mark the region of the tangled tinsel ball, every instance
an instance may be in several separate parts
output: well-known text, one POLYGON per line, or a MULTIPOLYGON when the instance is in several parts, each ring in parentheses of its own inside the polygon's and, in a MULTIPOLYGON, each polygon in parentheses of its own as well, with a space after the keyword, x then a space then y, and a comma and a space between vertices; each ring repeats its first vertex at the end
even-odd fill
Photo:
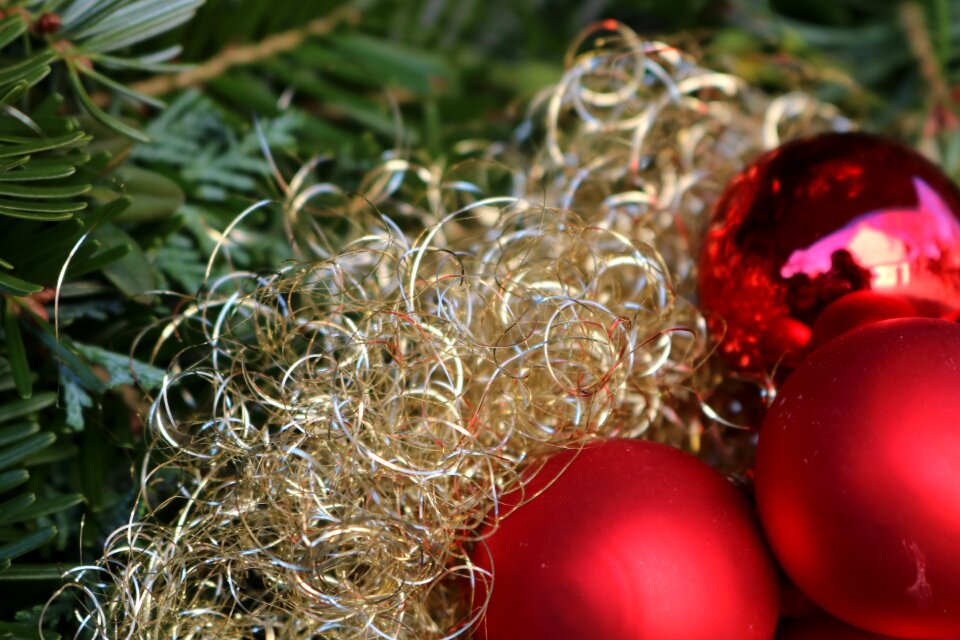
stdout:
POLYGON ((209 281, 201 295, 182 304, 157 341, 157 348, 182 345, 149 417, 156 438, 136 510, 127 525, 113 534, 99 563, 76 570, 70 588, 84 593, 82 625, 91 638, 442 638, 467 634, 480 614, 468 608, 475 590, 495 576, 474 566, 470 555, 483 524, 497 521, 498 496, 522 486, 522 470, 552 451, 607 436, 646 437, 696 449, 700 402, 686 387, 706 352, 702 318, 692 302, 695 233, 725 180, 750 156, 793 135, 849 126, 830 109, 801 94, 770 101, 734 77, 710 71, 670 45, 643 41, 620 24, 604 23, 586 32, 571 54, 562 80, 534 100, 513 144, 463 145, 464 161, 448 168, 392 156, 371 172, 357 195, 311 181, 309 166, 288 182, 282 207, 297 260, 269 273, 234 273, 209 281))

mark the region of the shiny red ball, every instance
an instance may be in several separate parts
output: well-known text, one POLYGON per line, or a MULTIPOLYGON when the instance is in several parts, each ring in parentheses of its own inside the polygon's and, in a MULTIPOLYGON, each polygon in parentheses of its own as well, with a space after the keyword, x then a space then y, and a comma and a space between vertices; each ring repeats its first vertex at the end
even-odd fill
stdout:
POLYGON ((763 155, 732 180, 716 204, 700 256, 699 283, 701 308, 706 312, 711 332, 722 339, 719 350, 736 370, 768 373, 778 362, 792 367, 802 360, 813 323, 827 306, 851 292, 867 290, 906 299, 922 317, 947 317, 960 309, 960 191, 939 168, 906 146, 872 135, 856 133, 824 135, 793 141, 763 155))
POLYGON ((882 321, 857 329, 828 342, 798 367, 783 385, 761 428, 756 459, 756 498, 764 529, 780 563, 796 584, 823 609, 857 627, 897 637, 929 638, 960 634, 960 324, 920 317, 882 321))
MULTIPOLYGON (((618 439, 552 457, 524 492, 527 497, 543 492, 511 513, 473 555, 477 565, 489 570, 493 562, 493 585, 488 608, 476 638, 493 640, 649 640, 770 640, 774 635, 777 613, 776 573, 749 506, 728 481, 700 460, 671 447, 644 441, 618 439)), ((517 491, 503 498, 505 511, 523 499, 517 491)))

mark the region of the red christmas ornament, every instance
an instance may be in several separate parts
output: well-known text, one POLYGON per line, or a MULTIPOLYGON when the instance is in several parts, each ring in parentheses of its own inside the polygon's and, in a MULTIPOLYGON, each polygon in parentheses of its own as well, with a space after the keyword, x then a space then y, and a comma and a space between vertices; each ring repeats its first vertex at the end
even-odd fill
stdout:
MULTIPOLYGON (((891 636, 882 635, 854 627, 827 615, 821 613, 802 620, 785 622, 778 630, 776 640, 897 640, 891 636)), ((930 639, 928 640, 956 640, 956 636, 952 638, 930 639)))
MULTIPOLYGON (((600 638, 623 640, 770 640, 774 634, 777 612, 777 583, 773 565, 747 503, 722 476, 702 462, 674 448, 645 441, 619 439, 553 457, 525 490, 526 497, 542 493, 503 519, 499 527, 474 554, 477 565, 489 569, 492 557, 494 577, 489 606, 476 638, 492 640, 596 640, 600 638)), ((503 508, 508 510, 523 498, 518 491, 503 497, 503 508)))
POLYGON ((852 293, 839 299, 827 307, 814 322, 809 348, 812 351, 834 338, 855 328, 883 320, 917 316, 915 309, 905 298, 886 295, 865 290, 852 293))
POLYGON ((724 336, 719 349, 734 368, 752 372, 768 371, 780 361, 792 367, 800 361, 815 320, 828 305, 850 293, 864 290, 905 299, 919 316, 946 317, 960 308, 960 190, 933 164, 906 146, 879 137, 857 133, 824 135, 792 142, 763 155, 731 181, 716 205, 701 254, 699 275, 700 301, 715 336, 724 336))
POLYGON ((768 538, 785 571, 803 591, 828 612, 855 626, 898 637, 927 638, 960 634, 960 358, 960 325, 942 320, 907 318, 874 323, 836 338, 811 355, 787 380, 767 415, 758 442, 755 483, 757 503, 768 538))

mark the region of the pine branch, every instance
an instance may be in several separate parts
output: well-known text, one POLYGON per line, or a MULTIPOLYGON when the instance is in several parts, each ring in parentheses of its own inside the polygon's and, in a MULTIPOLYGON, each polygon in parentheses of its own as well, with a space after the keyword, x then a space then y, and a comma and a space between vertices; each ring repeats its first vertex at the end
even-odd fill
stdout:
MULTIPOLYGON (((307 38, 327 35, 343 23, 355 26, 361 21, 361 12, 352 6, 344 6, 333 11, 326 16, 313 20, 303 27, 286 31, 272 35, 259 42, 227 49, 205 62, 184 72, 157 76, 145 81, 133 84, 131 88, 137 92, 149 96, 160 96, 176 90, 197 86, 222 75, 233 67, 252 64, 295 49, 307 38)), ((110 97, 101 93, 96 99, 105 101, 110 97)))
POLYGON ((950 91, 943 73, 942 67, 935 50, 922 8, 919 4, 912 2, 902 2, 900 6, 900 19, 905 31, 911 49, 919 64, 921 73, 929 88, 933 104, 940 106, 949 106, 952 102, 950 91))

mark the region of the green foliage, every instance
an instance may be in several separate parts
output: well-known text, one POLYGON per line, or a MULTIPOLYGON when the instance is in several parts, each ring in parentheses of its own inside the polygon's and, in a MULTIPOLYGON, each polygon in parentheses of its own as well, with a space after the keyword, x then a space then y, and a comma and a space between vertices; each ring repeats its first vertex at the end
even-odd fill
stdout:
MULTIPOLYGON (((16 102, 27 100, 29 91, 49 75, 54 64, 62 62, 77 99, 94 119, 114 132, 136 139, 146 140, 141 131, 105 111, 88 94, 82 78, 89 78, 127 98, 136 98, 148 104, 160 104, 154 99, 136 94, 98 70, 98 66, 111 69, 164 70, 163 62, 179 53, 176 47, 132 58, 115 56, 118 50, 134 45, 182 24, 191 17, 203 0, 115 0, 29 1, 14 3, 0 23, 0 49, 11 62, 0 68, 0 103, 6 110, 0 123, 0 292, 21 296, 32 294, 51 284, 77 242, 105 218, 101 214, 81 215, 89 206, 83 198, 109 161, 109 156, 101 156, 98 168, 86 168, 92 156, 85 151, 93 139, 80 128, 77 119, 60 115, 65 105, 57 93, 48 93, 28 115, 16 102), (59 28, 44 29, 42 17, 55 9, 59 14, 59 28), (46 229, 44 222, 73 221, 55 233, 46 229), (31 246, 26 237, 44 242, 31 246), (29 224, 11 222, 10 218, 24 220, 29 224)), ((88 242, 75 257, 74 275, 99 269, 135 250, 134 243, 116 243, 99 253, 99 240, 88 242)), ((21 393, 29 393, 24 380, 20 380, 21 393)), ((16 342, 11 353, 18 354, 16 342)))
MULTIPOLYGON (((32 552, 51 541, 57 534, 57 527, 51 523, 51 517, 79 505, 84 497, 76 493, 56 495, 41 495, 21 488, 30 480, 30 473, 22 467, 36 461, 57 439, 53 433, 42 430, 37 420, 38 414, 55 403, 56 393, 40 393, 28 399, 10 401, 0 407, 0 581, 11 571, 11 561, 32 552)), ((0 387, 12 374, 9 368, 0 367, 0 387)), ((29 575, 31 565, 16 565, 20 575, 29 575)))
POLYGON ((22 239, 9 232, 15 225, 17 229, 39 229, 45 222, 69 220, 88 207, 80 197, 91 189, 90 183, 78 168, 87 163, 91 157, 81 150, 91 139, 80 129, 75 119, 58 116, 56 112, 62 103, 52 94, 29 118, 11 107, 11 112, 21 116, 9 115, 0 120, 0 213, 0 291, 15 295, 24 295, 39 291, 43 286, 25 265, 16 261, 12 254, 25 251, 17 243, 22 239))
MULTIPOLYGON (((118 78, 179 68, 163 64, 178 54, 176 46, 145 52, 138 45, 192 18, 202 0, 22 0, 4 3, 0 15, 0 291, 3 339, 0 361, 0 588, 36 583, 41 587, 11 590, 13 596, 0 604, 0 616, 8 617, 19 608, 45 601, 50 581, 56 581, 66 566, 50 561, 74 557, 79 539, 79 508, 91 516, 89 531, 101 531, 97 514, 125 496, 102 489, 108 476, 124 470, 85 465, 85 461, 110 463, 130 440, 128 424, 107 442, 104 418, 109 414, 129 416, 132 389, 156 387, 163 371, 129 357, 130 337, 119 340, 120 352, 110 350, 104 337, 88 333, 95 345, 73 340, 70 335, 85 318, 126 314, 159 283, 141 243, 126 230, 129 224, 168 217, 182 204, 184 195, 174 182, 150 170, 123 165, 132 140, 146 141, 141 125, 120 110, 127 103, 161 107, 160 100, 134 92, 118 78)), ((34 638, 37 632, 37 609, 0 624, 0 638, 34 638)))
POLYGON ((161 102, 133 90, 107 75, 106 71, 133 69, 154 71, 168 69, 163 63, 179 54, 178 46, 130 58, 116 54, 120 51, 173 29, 191 18, 204 0, 21 0, 6 3, 7 17, 0 21, 0 47, 17 49, 22 53, 0 71, 0 104, 11 105, 50 73, 55 63, 62 63, 76 98, 89 114, 108 127, 134 139, 147 140, 138 129, 102 109, 90 95, 85 83, 92 83, 129 99, 157 107, 161 102), (57 23, 53 26, 43 17, 57 11, 57 23))
POLYGON ((74 343, 70 346, 74 351, 76 356, 88 365, 102 367, 106 378, 105 382, 92 388, 85 384, 83 377, 69 370, 62 372, 61 379, 64 386, 64 397, 66 413, 66 424, 74 430, 83 430, 85 426, 84 409, 91 407, 93 402, 90 393, 99 393, 126 385, 135 385, 145 390, 152 390, 160 386, 164 377, 164 371, 158 368, 123 355, 95 346, 74 343))
POLYGON ((179 47, 171 47, 135 57, 121 57, 116 53, 170 30, 189 20, 204 0, 77 0, 51 3, 44 0, 32 0, 25 3, 26 8, 48 12, 52 6, 57 9, 62 20, 62 28, 46 38, 50 54, 58 54, 65 65, 71 85, 77 98, 87 112, 103 125, 136 140, 147 141, 146 137, 136 128, 103 110, 91 97, 84 81, 97 85, 124 97, 147 105, 162 106, 162 102, 134 90, 112 78, 102 70, 118 70, 163 71, 173 68, 163 64, 179 54, 179 47))
MULTIPOLYGON (((907 112, 930 107, 929 80, 910 38, 920 38, 929 48, 935 70, 949 87, 960 82, 960 0, 916 0, 905 2, 877 2, 866 0, 735 0, 733 20, 741 38, 747 34, 759 39, 766 50, 775 47, 792 57, 798 57, 826 70, 834 77, 847 74, 854 82, 845 87, 829 86, 825 97, 835 100, 847 98, 850 89, 862 87, 873 92, 864 113, 878 127, 888 126, 907 112), (914 7, 919 9, 922 21, 917 32, 905 17, 905 11, 914 7)), ((828 80, 821 88, 833 84, 828 80)))
MULTIPOLYGON (((255 193, 265 176, 269 175, 270 167, 263 155, 260 138, 252 126, 241 128, 233 125, 226 119, 228 115, 211 99, 196 91, 187 91, 182 94, 163 112, 148 125, 147 132, 156 141, 152 144, 135 147, 131 157, 138 162, 168 169, 193 198, 204 201, 223 202, 233 197, 255 193)), ((305 117, 301 112, 288 112, 278 118, 261 121, 261 130, 266 144, 272 148, 290 148, 296 146, 296 137, 305 117)))

